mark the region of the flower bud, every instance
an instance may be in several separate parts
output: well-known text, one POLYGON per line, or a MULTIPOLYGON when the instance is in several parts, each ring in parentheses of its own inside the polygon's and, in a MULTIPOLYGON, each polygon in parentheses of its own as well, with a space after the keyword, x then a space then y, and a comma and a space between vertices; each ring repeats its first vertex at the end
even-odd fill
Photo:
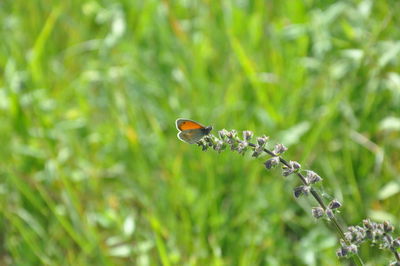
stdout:
POLYGON ((294 172, 294 169, 286 166, 283 166, 282 169, 282 174, 285 178, 286 177, 290 175, 294 172))
POLYGON ((385 233, 389 233, 393 231, 394 231, 394 229, 393 225, 391 225, 389 221, 384 221, 383 224, 383 228, 385 233))
POLYGON ((400 237, 398 237, 398 238, 393 240, 392 244, 393 248, 397 249, 398 248, 400 247, 400 237))
POLYGON ((276 144, 274 148, 273 153, 276 155, 280 155, 286 151, 287 151, 287 148, 282 144, 276 144))
POLYGON ((279 157, 273 157, 269 159, 264 163, 264 164, 267 169, 270 169, 274 167, 279 164, 279 157))
POLYGON ((296 171, 301 168, 301 166, 298 162, 294 161, 290 161, 289 164, 290 162, 291 168, 292 168, 296 171))
POLYGON ((309 170, 306 170, 306 175, 305 177, 309 184, 314 184, 318 182, 322 181, 322 178, 317 174, 313 171, 309 170))
POLYGON ((249 144, 245 141, 240 141, 237 147, 237 150, 239 154, 244 154, 246 152, 248 145, 249 144))
POLYGON ((219 136, 221 139, 225 139, 225 138, 227 135, 228 131, 225 129, 221 129, 223 130, 218 131, 219 136))
POLYGON ((263 146, 267 143, 268 139, 268 137, 264 135, 265 136, 259 137, 257 138, 257 142, 259 146, 263 146))
POLYGON ((336 209, 341 207, 341 203, 335 199, 333 200, 329 203, 329 204, 328 208, 333 209, 331 210, 336 209))
POLYGON ((334 214, 332 210, 333 209, 327 208, 325 211, 326 214, 329 219, 333 219, 334 218, 334 214))
POLYGON ((302 195, 308 195, 309 191, 310 193, 310 188, 309 186, 301 185, 303 186, 296 187, 294 190, 294 194, 295 198, 299 198, 302 195))
POLYGON ((318 219, 322 217, 324 214, 324 209, 321 207, 313 207, 312 209, 312 213, 313 217, 318 219))
POLYGON ((251 131, 243 131, 243 139, 246 141, 250 141, 253 136, 253 132, 251 131))

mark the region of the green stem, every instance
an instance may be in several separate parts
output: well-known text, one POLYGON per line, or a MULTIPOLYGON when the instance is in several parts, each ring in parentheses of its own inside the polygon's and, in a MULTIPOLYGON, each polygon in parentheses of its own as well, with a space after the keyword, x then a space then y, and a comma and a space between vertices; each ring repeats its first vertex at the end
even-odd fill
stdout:
MULTIPOLYGON (((346 244, 350 245, 351 243, 345 238, 344 231, 340 225, 335 217, 329 218, 330 222, 331 221, 340 237, 346 244)), ((311 187, 310 191, 312 195, 314 198, 323 209, 326 210, 327 208, 321 197, 315 189, 311 187)), ((291 168, 291 166, 286 160, 279 156, 278 156, 271 151, 265 148, 264 147, 264 152, 265 152, 271 156, 275 157, 279 157, 280 162, 284 165, 290 168, 291 168)), ((364 265, 359 255, 356 253, 352 258, 356 265, 364 265)), ((308 185, 306 179, 300 172, 296 172, 296 174, 304 185, 308 185)), ((248 145, 252 147, 256 147, 256 145, 252 143, 248 143, 248 145)))

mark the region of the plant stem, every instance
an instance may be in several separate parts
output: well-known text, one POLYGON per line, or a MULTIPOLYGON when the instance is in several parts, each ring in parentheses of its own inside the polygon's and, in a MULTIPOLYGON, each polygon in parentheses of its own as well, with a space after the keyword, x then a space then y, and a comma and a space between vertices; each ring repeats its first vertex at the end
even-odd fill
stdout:
POLYGON ((396 251, 394 251, 394 254, 398 262, 400 262, 400 254, 396 251))
MULTIPOLYGON (((347 240, 346 239, 344 233, 344 231, 340 225, 335 217, 331 217, 333 218, 329 218, 330 220, 333 224, 341 239, 347 244, 352 244, 347 240)), ((326 210, 327 208, 321 197, 315 189, 311 187, 310 191, 312 195, 314 198, 323 209, 326 210)), ((284 165, 290 168, 291 166, 287 161, 280 156, 278 156, 271 151, 265 148, 264 147, 264 152, 265 152, 271 156, 275 157, 279 157, 280 162, 284 165)), ((355 254, 352 258, 357 265, 364 265, 361 259, 358 254, 355 254)), ((308 184, 305 178, 300 172, 296 172, 296 174, 304 185, 308 185, 308 184)), ((252 147, 256 147, 256 145, 252 143, 248 143, 248 145, 252 147)), ((396 258, 398 258, 398 255, 396 251, 395 254, 396 258)))
MULTIPOLYGON (((399 261, 400 263, 400 255, 395 249, 391 248, 390 250, 391 250, 395 257, 398 263, 399 261)), ((386 233, 384 236, 388 241, 389 242, 391 241, 388 235, 386 233)))

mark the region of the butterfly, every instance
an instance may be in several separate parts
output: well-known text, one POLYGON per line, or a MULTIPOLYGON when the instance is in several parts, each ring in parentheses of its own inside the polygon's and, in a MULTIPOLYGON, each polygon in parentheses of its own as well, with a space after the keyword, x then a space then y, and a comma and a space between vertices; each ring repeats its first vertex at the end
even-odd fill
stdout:
POLYGON ((212 129, 212 126, 210 126, 206 127, 195 121, 187 119, 180 118, 176 120, 176 127, 179 131, 177 135, 177 137, 181 140, 190 144, 193 144, 201 140, 202 138, 210 133, 212 129))

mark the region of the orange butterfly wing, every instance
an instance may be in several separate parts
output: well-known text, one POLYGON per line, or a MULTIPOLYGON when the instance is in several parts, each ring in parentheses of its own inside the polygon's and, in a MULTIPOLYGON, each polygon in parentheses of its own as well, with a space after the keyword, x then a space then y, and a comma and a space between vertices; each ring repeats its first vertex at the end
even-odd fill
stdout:
POLYGON ((181 119, 183 120, 177 120, 177 128, 182 131, 187 130, 196 129, 200 129, 204 128, 204 126, 194 121, 190 120, 185 120, 181 119))

